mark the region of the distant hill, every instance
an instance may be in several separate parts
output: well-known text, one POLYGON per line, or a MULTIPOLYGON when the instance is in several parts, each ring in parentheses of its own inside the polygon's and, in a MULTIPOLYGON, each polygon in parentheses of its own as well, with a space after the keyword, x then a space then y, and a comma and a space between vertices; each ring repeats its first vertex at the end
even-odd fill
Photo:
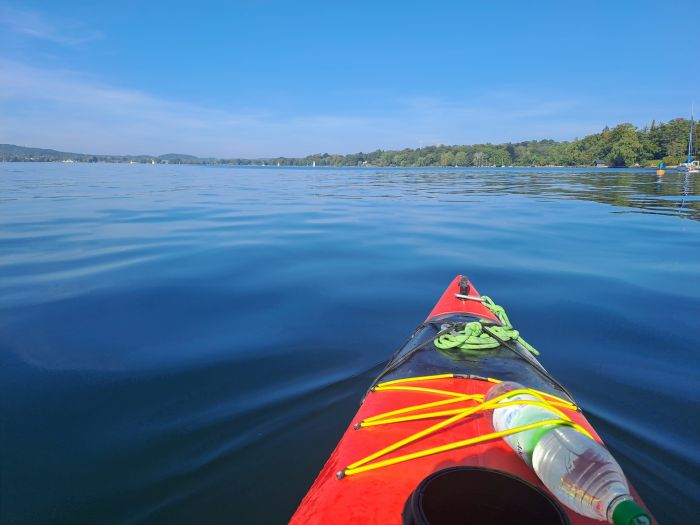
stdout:
POLYGON ((159 159, 166 160, 199 160, 200 158, 196 156, 185 154, 171 153, 158 156, 159 159))
POLYGON ((127 162, 131 161, 140 162, 172 162, 197 163, 204 162, 209 159, 202 159, 192 155, 171 153, 159 156, 141 155, 94 155, 82 153, 63 152, 56 150, 21 146, 9 144, 0 144, 0 161, 58 161, 69 160, 85 162, 127 162))
POLYGON ((9 144, 0 144, 0 159, 7 157, 26 157, 41 158, 64 159, 85 157, 88 155, 82 154, 58 151, 56 150, 20 146, 9 144))

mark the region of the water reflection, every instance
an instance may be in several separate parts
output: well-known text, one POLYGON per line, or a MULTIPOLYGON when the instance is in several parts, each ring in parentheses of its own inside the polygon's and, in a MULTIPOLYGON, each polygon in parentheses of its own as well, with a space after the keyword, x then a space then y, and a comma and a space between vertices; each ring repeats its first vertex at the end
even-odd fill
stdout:
POLYGON ((330 170, 316 178, 314 186, 318 196, 352 199, 409 197, 461 201, 470 196, 481 195, 516 195, 535 196, 542 199, 568 199, 592 201, 619 207, 628 208, 628 212, 648 213, 681 216, 696 220, 700 219, 700 204, 696 180, 693 175, 670 171, 661 177, 651 170, 610 169, 593 171, 578 169, 506 169, 401 169, 353 170, 352 182, 338 175, 352 170, 330 170))

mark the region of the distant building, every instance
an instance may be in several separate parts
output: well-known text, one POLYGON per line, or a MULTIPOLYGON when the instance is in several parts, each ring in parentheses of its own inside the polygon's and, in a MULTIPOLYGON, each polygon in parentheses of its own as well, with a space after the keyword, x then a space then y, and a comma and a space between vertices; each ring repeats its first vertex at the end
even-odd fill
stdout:
POLYGON ((602 160, 595 160, 593 164, 594 167, 606 168, 609 166, 602 160))

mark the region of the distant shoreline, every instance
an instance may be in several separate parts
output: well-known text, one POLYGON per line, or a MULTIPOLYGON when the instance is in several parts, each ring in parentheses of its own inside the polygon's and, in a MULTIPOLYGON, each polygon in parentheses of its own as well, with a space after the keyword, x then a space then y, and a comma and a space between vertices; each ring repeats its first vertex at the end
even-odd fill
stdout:
MULTIPOLYGON (((634 169, 655 170, 659 168, 654 165, 616 166, 572 165, 539 165, 479 166, 443 166, 439 165, 425 166, 387 166, 367 164, 357 165, 323 165, 317 166, 297 164, 282 165, 255 163, 242 164, 221 162, 211 162, 183 163, 162 161, 158 162, 108 161, 101 160, 95 161, 77 161, 28 159, 18 160, 10 160, 0 159, 0 163, 8 164, 15 163, 40 163, 77 164, 121 164, 144 165, 169 165, 192 166, 215 166, 249 168, 299 168, 338 169, 342 168, 361 169, 443 169, 447 170, 464 169, 532 169, 530 168, 569 170, 588 169, 598 169, 602 170, 609 169, 634 169)), ((664 170, 674 170, 677 166, 664 166, 664 170)))
MULTIPOLYGON (((277 157, 250 159, 240 158, 203 158, 185 154, 173 153, 158 156, 144 155, 98 155, 75 153, 5 144, 0 144, 0 162, 59 162, 157 164, 183 164, 244 166, 371 167, 375 168, 440 167, 550 167, 554 168, 611 167, 657 167, 661 162, 669 168, 684 162, 687 155, 690 121, 680 118, 665 123, 654 123, 640 129, 625 122, 611 129, 606 127, 599 133, 571 141, 537 140, 503 144, 441 145, 399 150, 376 150, 368 153, 336 154, 315 154, 302 157, 277 157)), ((700 143, 700 133, 696 126, 694 143, 700 143)))

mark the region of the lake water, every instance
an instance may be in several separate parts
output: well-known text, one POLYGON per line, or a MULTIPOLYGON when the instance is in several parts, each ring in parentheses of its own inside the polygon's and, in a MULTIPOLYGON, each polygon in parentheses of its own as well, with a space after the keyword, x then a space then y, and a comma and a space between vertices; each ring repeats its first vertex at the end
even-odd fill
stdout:
POLYGON ((427 314, 453 276, 463 272, 507 310, 513 323, 541 353, 541 362, 571 390, 659 520, 665 524, 694 522, 700 510, 700 429, 698 332, 700 311, 700 176, 669 172, 661 178, 650 171, 526 169, 320 169, 239 168, 145 165, 0 163, 0 521, 4 523, 282 523, 289 518, 355 412, 363 392, 383 364, 427 314))

